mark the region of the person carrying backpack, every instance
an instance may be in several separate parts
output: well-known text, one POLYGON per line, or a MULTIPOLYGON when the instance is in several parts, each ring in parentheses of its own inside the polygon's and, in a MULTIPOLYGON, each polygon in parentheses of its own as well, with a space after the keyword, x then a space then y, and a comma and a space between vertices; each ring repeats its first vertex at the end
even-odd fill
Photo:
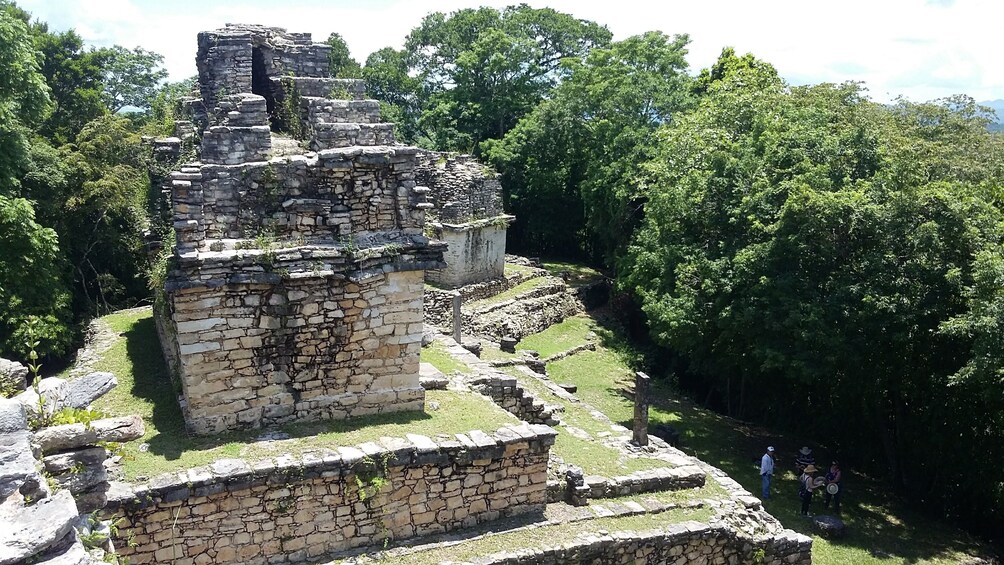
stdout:
POLYGON ((799 494, 801 501, 801 515, 808 517, 811 516, 809 509, 814 492, 815 486, 813 474, 818 471, 813 464, 808 464, 804 469, 802 474, 799 478, 800 483, 799 494))

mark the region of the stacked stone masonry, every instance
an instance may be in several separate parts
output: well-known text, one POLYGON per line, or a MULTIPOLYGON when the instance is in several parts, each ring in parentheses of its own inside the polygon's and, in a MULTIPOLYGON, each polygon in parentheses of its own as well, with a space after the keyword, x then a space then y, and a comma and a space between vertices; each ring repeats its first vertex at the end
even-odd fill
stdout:
POLYGON ((435 441, 425 436, 409 435, 407 439, 383 438, 380 442, 304 455, 301 459, 286 457, 251 465, 242 460, 222 460, 210 466, 166 476, 110 502, 108 511, 122 517, 118 530, 120 553, 135 564, 171 562, 177 564, 242 563, 254 564, 300 562, 345 549, 449 531, 520 514, 544 510, 548 452, 556 434, 548 427, 522 424, 487 434, 476 430, 447 441, 435 441))
POLYGON ((430 211, 431 231, 435 237, 448 245, 445 255, 446 268, 428 272, 427 279, 434 283, 451 288, 503 277, 507 227, 514 217, 505 214, 502 205, 502 191, 496 173, 466 155, 450 155, 433 152, 420 153, 416 177, 417 183, 429 187, 431 203, 435 207, 430 211))
POLYGON ((765 565, 809 565, 811 561, 811 538, 791 532, 755 541, 739 536, 733 531, 724 527, 715 527, 695 522, 686 522, 648 531, 632 532, 601 533, 585 536, 557 547, 547 547, 481 557, 475 563, 479 565, 559 565, 569 563, 586 563, 598 565, 625 565, 643 563, 652 563, 684 565, 696 563, 730 565, 757 563, 765 565))
POLYGON ((301 420, 337 419, 381 412, 422 409, 425 396, 418 377, 423 271, 442 267, 443 245, 424 236, 427 191, 415 183, 416 149, 395 144, 392 125, 380 123, 379 103, 365 99, 362 82, 328 77, 328 45, 312 43, 310 36, 262 26, 230 25, 223 29, 200 34, 197 60, 201 99, 187 103, 202 131, 200 161, 181 165, 171 178, 171 198, 176 245, 166 286, 167 307, 158 312, 158 328, 174 373, 180 377, 185 417, 190 430, 201 435, 301 420), (317 151, 269 159, 273 129, 291 118, 281 112, 283 103, 299 100, 299 130, 313 137, 304 141, 317 151))

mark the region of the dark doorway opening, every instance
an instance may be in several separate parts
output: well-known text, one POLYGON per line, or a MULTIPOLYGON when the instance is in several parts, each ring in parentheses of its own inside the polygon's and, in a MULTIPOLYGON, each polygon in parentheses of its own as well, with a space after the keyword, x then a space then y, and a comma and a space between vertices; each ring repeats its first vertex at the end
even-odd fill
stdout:
POLYGON ((252 47, 252 64, 251 89, 253 94, 259 95, 265 98, 268 113, 274 129, 275 118, 276 114, 276 104, 271 82, 266 69, 264 55, 260 47, 252 47))

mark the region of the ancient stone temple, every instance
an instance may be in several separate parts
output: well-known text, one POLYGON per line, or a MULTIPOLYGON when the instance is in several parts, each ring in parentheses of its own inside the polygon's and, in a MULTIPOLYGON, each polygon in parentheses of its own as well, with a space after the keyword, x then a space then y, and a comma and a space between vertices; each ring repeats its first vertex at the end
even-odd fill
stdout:
POLYGON ((431 282, 443 287, 452 288, 503 277, 507 227, 515 217, 503 213, 501 186, 495 172, 466 155, 451 155, 424 151, 419 157, 416 181, 430 189, 429 195, 434 207, 429 210, 428 231, 437 239, 449 245, 445 255, 446 268, 428 271, 426 278, 431 282))
POLYGON ((176 242, 160 323, 166 350, 182 386, 184 415, 192 432, 202 434, 295 421, 345 418, 386 411, 421 410, 425 399, 418 375, 423 312, 422 296, 424 269, 442 268, 443 245, 424 236, 426 190, 415 183, 416 148, 394 145, 392 124, 381 123, 378 102, 364 99, 362 82, 328 77, 328 45, 312 43, 309 34, 293 34, 277 28, 229 25, 223 29, 198 34, 199 97, 186 101, 200 157, 171 175, 171 195, 176 242))

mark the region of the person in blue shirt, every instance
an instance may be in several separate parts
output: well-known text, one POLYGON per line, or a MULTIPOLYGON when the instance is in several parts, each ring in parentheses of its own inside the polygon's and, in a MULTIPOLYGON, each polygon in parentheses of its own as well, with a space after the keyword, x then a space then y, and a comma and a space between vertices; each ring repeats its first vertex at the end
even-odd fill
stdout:
POLYGON ((770 487, 772 478, 774 471, 774 447, 770 445, 761 459, 760 472, 762 479, 762 499, 767 501, 770 497, 770 487))

